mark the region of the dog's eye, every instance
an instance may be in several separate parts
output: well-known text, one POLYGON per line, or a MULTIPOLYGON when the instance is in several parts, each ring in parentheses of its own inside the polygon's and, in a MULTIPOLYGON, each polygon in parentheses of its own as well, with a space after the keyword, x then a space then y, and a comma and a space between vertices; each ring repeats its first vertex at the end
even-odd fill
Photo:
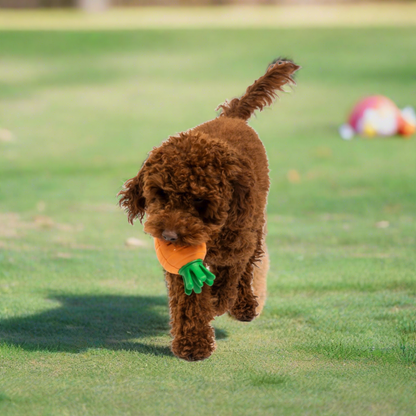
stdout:
POLYGON ((203 198, 194 198, 193 201, 194 208, 198 211, 200 215, 204 215, 208 207, 208 201, 203 198))
POLYGON ((159 198, 163 199, 167 199, 168 196, 166 192, 162 189, 158 189, 156 193, 159 198))

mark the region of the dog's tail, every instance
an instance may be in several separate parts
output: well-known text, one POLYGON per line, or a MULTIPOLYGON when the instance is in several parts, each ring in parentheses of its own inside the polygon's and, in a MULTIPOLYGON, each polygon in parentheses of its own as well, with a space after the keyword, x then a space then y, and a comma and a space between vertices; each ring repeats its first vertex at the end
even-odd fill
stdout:
POLYGON ((296 84, 292 76, 300 67, 290 60, 282 58, 278 58, 269 65, 265 75, 256 80, 252 85, 248 87, 244 95, 239 98, 235 98, 230 101, 218 106, 217 110, 221 109, 221 116, 233 118, 239 118, 247 121, 256 110, 261 110, 265 107, 271 105, 277 95, 275 90, 283 91, 284 84, 296 84))

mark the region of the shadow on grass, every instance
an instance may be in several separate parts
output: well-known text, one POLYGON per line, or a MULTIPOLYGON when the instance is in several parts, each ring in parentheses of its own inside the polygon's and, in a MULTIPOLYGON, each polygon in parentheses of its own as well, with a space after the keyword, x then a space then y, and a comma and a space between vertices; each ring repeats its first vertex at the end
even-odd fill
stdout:
POLYGON ((6 402, 10 400, 9 397, 4 394, 0 392, 0 403, 2 402, 6 402))
MULTIPOLYGON (((136 339, 163 336, 169 334, 169 319, 167 301, 166 297, 124 296, 109 295, 99 296, 84 296, 63 295, 50 297, 50 300, 61 302, 60 307, 33 315, 0 321, 0 342, 18 346, 26 350, 42 350, 71 352, 75 353, 83 351, 89 348, 103 348, 113 350, 122 350, 135 351, 147 354, 171 356, 172 354, 168 345, 164 346, 155 345, 154 342, 148 343, 141 343, 136 339)), ((219 340, 226 337, 225 331, 215 330, 219 340)))

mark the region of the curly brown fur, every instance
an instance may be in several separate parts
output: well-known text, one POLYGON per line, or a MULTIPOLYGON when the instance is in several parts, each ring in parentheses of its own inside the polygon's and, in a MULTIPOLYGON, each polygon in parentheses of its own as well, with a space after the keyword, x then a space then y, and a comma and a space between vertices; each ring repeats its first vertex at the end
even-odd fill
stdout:
POLYGON ((191 361, 204 359, 210 356, 215 349, 214 333, 211 323, 215 316, 228 312, 234 319, 251 322, 261 311, 265 301, 268 260, 265 244, 265 210, 269 188, 268 163, 264 147, 254 130, 247 125, 246 121, 255 110, 271 104, 276 95, 274 90, 282 90, 283 84, 294 82, 292 76, 299 67, 290 61, 278 60, 269 66, 267 73, 249 87, 242 98, 223 104, 220 116, 185 132, 172 136, 158 147, 153 149, 137 175, 126 182, 120 193, 120 205, 126 210, 129 222, 146 217, 144 225, 145 232, 156 238, 163 238, 167 234, 176 236, 175 245, 197 245, 206 242, 207 248, 205 263, 216 276, 213 287, 204 286, 201 294, 186 295, 181 276, 166 272, 171 320, 172 352, 180 358, 191 361))
POLYGON ((290 60, 283 58, 278 58, 269 65, 266 73, 247 88, 246 92, 242 97, 234 99, 221 105, 216 108, 222 110, 221 116, 236 118, 240 118, 247 121, 256 110, 261 110, 265 107, 271 105, 277 95, 275 90, 283 91, 284 84, 296 84, 292 76, 300 67, 290 60))
POLYGON ((174 338, 172 345, 172 350, 175 355, 189 361, 194 361, 204 359, 209 357, 215 349, 216 345, 215 342, 214 331, 210 323, 214 314, 214 312, 211 300, 210 287, 206 285, 202 288, 202 293, 197 295, 193 293, 189 296, 185 294, 182 281, 177 275, 166 272, 165 274, 170 298, 169 302, 171 319, 171 334, 174 338))

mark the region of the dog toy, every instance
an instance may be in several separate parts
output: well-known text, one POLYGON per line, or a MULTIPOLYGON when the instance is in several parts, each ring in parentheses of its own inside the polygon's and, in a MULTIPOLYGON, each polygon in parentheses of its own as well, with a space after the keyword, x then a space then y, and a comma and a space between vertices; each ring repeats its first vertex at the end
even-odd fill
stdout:
POLYGON ((203 264, 203 260, 206 255, 206 243, 195 246, 177 246, 157 238, 154 239, 157 257, 160 263, 165 270, 171 273, 181 275, 184 282, 185 293, 190 296, 193 290, 197 294, 201 293, 204 282, 209 286, 213 285, 215 277, 203 264))
POLYGON ((346 140, 351 140, 356 133, 367 137, 382 136, 390 136, 398 134, 407 138, 411 136, 416 130, 416 113, 412 107, 407 107, 400 111, 395 103, 386 97, 380 95, 367 97, 358 102, 354 107, 349 117, 348 123, 343 125, 339 128, 339 132, 342 138, 346 140))

